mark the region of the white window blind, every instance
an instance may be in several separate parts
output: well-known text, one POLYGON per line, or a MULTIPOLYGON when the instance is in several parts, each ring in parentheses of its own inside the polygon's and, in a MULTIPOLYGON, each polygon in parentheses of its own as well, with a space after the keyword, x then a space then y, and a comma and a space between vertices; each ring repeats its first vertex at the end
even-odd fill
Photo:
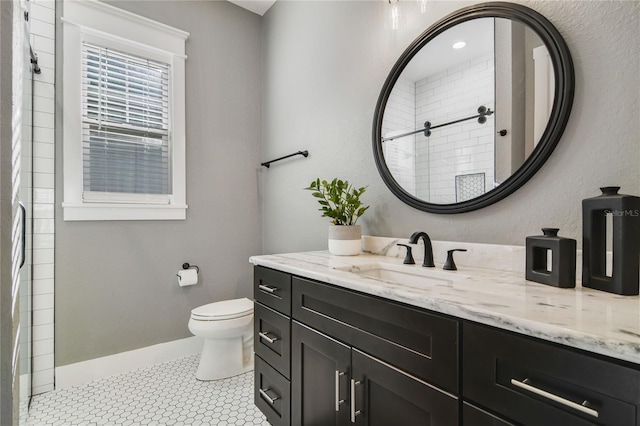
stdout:
POLYGON ((167 202, 167 195, 171 194, 169 92, 170 65, 84 42, 82 46, 82 95, 83 101, 82 124, 83 176, 83 198, 87 201, 154 202, 167 202))

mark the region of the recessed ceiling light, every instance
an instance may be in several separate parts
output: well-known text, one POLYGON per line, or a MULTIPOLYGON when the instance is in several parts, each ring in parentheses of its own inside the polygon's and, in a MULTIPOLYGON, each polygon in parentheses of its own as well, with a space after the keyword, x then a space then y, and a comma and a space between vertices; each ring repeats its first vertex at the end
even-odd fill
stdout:
POLYGON ((461 41, 454 43, 452 47, 455 49, 459 49, 463 48, 466 44, 464 41, 461 41))

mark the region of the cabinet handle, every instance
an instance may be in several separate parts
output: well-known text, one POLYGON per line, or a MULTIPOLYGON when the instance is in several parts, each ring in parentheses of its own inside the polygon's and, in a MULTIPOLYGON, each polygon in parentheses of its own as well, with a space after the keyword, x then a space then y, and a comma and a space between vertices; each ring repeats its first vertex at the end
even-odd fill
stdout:
POLYGON ((268 343, 272 344, 276 342, 279 338, 278 336, 270 337, 269 337, 268 333, 270 332, 259 332, 259 337, 267 341, 268 343))
POLYGON ((340 377, 344 376, 346 374, 343 372, 338 371, 340 370, 336 370, 335 373, 335 410, 337 413, 340 409, 340 405, 346 402, 342 399, 340 399, 340 377))
POLYGON ((356 423, 356 416, 357 416, 361 414, 361 410, 356 410, 356 399, 355 390, 356 386, 360 385, 361 383, 362 382, 351 379, 351 421, 352 423, 356 423))
POLYGON ((271 398, 266 392, 270 391, 272 389, 268 388, 263 390, 261 387, 259 390, 260 395, 271 405, 273 405, 274 404, 276 400, 280 399, 280 397, 276 395, 274 398, 271 398))
POLYGON ((269 293, 272 294, 280 290, 279 288, 266 285, 262 284, 259 284, 259 289, 269 293))
POLYGON ((597 411, 588 407, 589 403, 586 399, 582 404, 574 402, 554 394, 538 388, 529 384, 529 379, 527 378, 521 381, 511 378, 511 384, 538 395, 561 404, 588 415, 598 418, 599 414, 597 411))

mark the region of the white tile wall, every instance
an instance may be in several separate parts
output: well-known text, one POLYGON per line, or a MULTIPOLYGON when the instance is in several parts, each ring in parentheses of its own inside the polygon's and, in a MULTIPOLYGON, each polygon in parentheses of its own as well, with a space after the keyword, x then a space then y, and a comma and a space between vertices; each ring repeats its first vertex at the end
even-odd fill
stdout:
MULTIPOLYGON (((404 133, 414 130, 415 120, 415 101, 416 97, 414 83, 400 79, 396 83, 388 99, 382 126, 382 137, 387 137, 404 133)), ((415 195, 416 191, 415 166, 415 136, 407 136, 402 138, 384 142, 383 146, 386 163, 395 180, 408 192, 415 195)))
POLYGON ((33 395, 53 390, 54 386, 54 247, 55 225, 54 221, 55 183, 54 149, 55 41, 55 0, 32 0, 30 18, 31 45, 38 56, 41 74, 34 74, 34 82, 33 155, 34 159, 33 176, 33 203, 34 229, 32 254, 33 258, 33 379, 33 395))
MULTIPOLYGON (((494 117, 490 116, 485 124, 480 124, 475 120, 448 126, 434 130, 428 139, 420 134, 416 135, 416 172, 418 177, 416 191, 419 198, 427 199, 435 203, 456 203, 455 175, 485 173, 486 190, 493 189, 494 175, 494 117)), ((436 125, 477 114, 477 108, 481 105, 495 110, 494 79, 494 66, 493 55, 489 54, 431 76, 416 83, 416 128, 422 127, 427 120, 436 125)))
MULTIPOLYGON (((455 175, 485 173, 486 191, 493 189, 494 175, 494 119, 491 115, 485 124, 480 124, 475 120, 436 129, 428 139, 422 133, 384 142, 384 153, 387 166, 396 180, 407 192, 435 203, 456 203, 456 192, 455 175)), ((433 126, 477 114, 477 108, 481 105, 495 110, 494 79, 494 63, 492 53, 431 76, 415 83, 399 79, 389 97, 385 111, 382 127, 382 136, 391 136, 422 128, 425 121, 430 121, 433 126)))

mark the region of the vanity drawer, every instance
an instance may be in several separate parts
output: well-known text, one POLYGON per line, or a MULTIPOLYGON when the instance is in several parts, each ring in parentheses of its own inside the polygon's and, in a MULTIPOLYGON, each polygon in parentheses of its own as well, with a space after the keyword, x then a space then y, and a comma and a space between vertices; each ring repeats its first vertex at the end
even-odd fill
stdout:
POLYGON ((291 277, 289 274, 259 266, 254 267, 254 294, 255 300, 280 312, 286 315, 290 315, 291 311, 291 277))
POLYGON ((286 377, 290 379, 290 350, 291 342, 290 319, 256 302, 254 313, 254 345, 255 353, 286 377))
POLYGON ((254 400, 255 404, 262 412, 272 426, 290 426, 290 382, 267 363, 258 356, 255 359, 255 385, 254 400))
POLYGON ((640 368, 631 367, 534 339, 465 322, 463 333, 463 396, 481 406, 490 407, 493 411, 524 425, 591 425, 636 426, 640 423, 640 368))
POLYGON ((299 321, 380 359, 423 380, 436 384, 446 390, 458 393, 458 321, 450 319, 372 296, 300 278, 294 277, 292 283, 292 316, 299 321))

